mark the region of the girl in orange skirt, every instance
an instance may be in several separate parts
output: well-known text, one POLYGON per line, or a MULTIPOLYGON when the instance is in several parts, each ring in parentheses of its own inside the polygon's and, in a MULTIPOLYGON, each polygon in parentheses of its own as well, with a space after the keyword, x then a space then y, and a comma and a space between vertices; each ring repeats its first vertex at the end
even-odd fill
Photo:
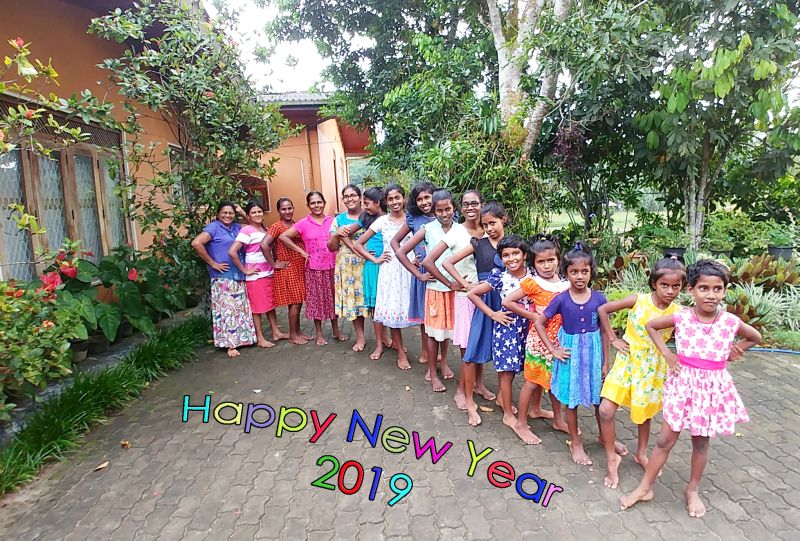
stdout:
MULTIPOLYGON (((521 281, 521 288, 507 296, 503 301, 503 307, 530 320, 534 320, 547 306, 554 297, 569 288, 569 282, 560 277, 558 272, 560 252, 557 240, 550 235, 537 234, 532 239, 530 259, 536 274, 521 281), (533 303, 534 311, 527 311, 516 302, 526 297, 533 303)), ((527 417, 532 396, 538 388, 550 390, 552 358, 532 324, 527 335, 524 369, 525 382, 520 392, 517 421, 515 431, 526 444, 535 444, 541 440, 529 429, 527 417)), ((553 427, 566 432, 567 428, 562 415, 560 402, 550 393, 553 410, 553 427)), ((557 315, 546 324, 547 336, 554 344, 558 344, 557 336, 561 323, 561 316, 557 315)))
POLYGON ((449 248, 435 261, 436 267, 449 282, 445 283, 435 279, 428 273, 424 274, 410 262, 407 256, 423 239, 427 246, 436 246, 453 226, 454 207, 452 194, 446 190, 438 190, 433 193, 432 204, 436 220, 423 225, 413 237, 401 245, 397 255, 400 262, 419 280, 426 283, 424 324, 427 336, 426 348, 429 361, 426 379, 430 381, 433 392, 443 392, 447 389, 437 375, 436 366, 437 353, 440 354, 443 379, 446 371, 452 373, 447 366, 447 354, 448 342, 453 338, 454 322, 454 292, 451 288, 452 284, 452 277, 443 271, 441 265, 444 260, 452 254, 449 248))

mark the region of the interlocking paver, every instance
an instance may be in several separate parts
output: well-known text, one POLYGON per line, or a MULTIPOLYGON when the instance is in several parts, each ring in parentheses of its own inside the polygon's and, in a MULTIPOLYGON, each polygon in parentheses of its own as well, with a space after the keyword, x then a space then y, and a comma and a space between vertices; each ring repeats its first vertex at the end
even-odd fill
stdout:
MULTIPOLYGON (((524 447, 500 421, 500 408, 482 413, 484 424, 471 428, 451 400, 456 380, 449 381, 447 394, 429 393, 419 364, 409 373, 396 370, 390 351, 377 363, 332 341, 328 347, 279 345, 271 350, 245 349, 235 361, 209 349, 201 352, 200 359, 151 386, 138 401, 87 435, 85 445, 0 508, 0 528, 12 539, 242 539, 470 539, 563 538, 724 540, 777 538, 796 539, 800 536, 800 454, 800 365, 796 357, 751 353, 730 368, 752 420, 739 428, 740 437, 715 438, 701 489, 709 513, 700 520, 687 517, 683 493, 688 479, 691 444, 686 435, 679 440, 655 488, 655 499, 624 512, 618 509, 618 496, 636 486, 642 471, 628 456, 622 462, 620 490, 610 491, 603 486, 604 467, 592 411, 579 411, 587 449, 596 463, 588 469, 570 461, 563 433, 555 433, 540 419, 530 423, 543 440, 542 445, 524 447), (196 405, 209 393, 213 407, 223 401, 267 403, 279 414, 281 406, 317 410, 320 422, 333 412, 336 418, 315 444, 311 444, 311 418, 305 430, 276 437, 277 424, 245 434, 240 426, 200 422, 201 414, 192 414, 188 423, 181 422, 182 398, 187 393, 196 405), (419 433, 420 441, 452 442, 452 448, 434 465, 427 455, 417 461, 412 445, 403 453, 389 454, 378 441, 374 449, 359 429, 353 442, 345 441, 352 411, 356 408, 371 428, 377 414, 384 415, 383 427, 396 426, 419 433), (565 488, 547 507, 520 498, 513 486, 498 490, 487 480, 487 467, 497 459, 510 463, 518 474, 530 472, 565 488), (362 463, 364 474, 361 490, 351 495, 310 486, 331 466, 315 464, 325 454, 362 463), (407 473, 415 483, 410 495, 391 508, 386 502, 394 496, 387 483, 394 473, 407 473), (478 450, 495 449, 468 478, 468 438, 478 450), (384 469, 373 501, 368 500, 375 465, 384 469), (94 467, 107 459, 110 467, 95 473, 94 467), (128 450, 118 446, 122 438, 132 442, 128 450)), ((632 447, 637 436, 625 412, 618 415, 618 437, 632 447)), ((418 340, 407 330, 409 355, 417 354, 418 340)), ((345 487, 356 483, 354 469, 345 476, 345 487)), ((651 445, 655 442, 660 422, 653 422, 651 445)), ((496 387, 496 376, 487 369, 487 382, 496 387)), ((338 473, 328 480, 338 486, 338 473)), ((453 353, 451 367, 459 366, 453 353)))

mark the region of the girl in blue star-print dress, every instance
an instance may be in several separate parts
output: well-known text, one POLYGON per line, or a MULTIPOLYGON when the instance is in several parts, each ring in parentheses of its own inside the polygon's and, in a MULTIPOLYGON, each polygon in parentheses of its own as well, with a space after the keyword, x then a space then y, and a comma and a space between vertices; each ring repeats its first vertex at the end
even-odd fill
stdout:
MULTIPOLYGON (((494 310, 481 300, 481 295, 493 289, 501 299, 520 288, 520 281, 531 274, 526 265, 528 246, 524 240, 517 236, 512 235, 503 237, 497 244, 497 252, 501 259, 505 269, 495 268, 487 279, 469 292, 468 296, 478 309, 493 320, 492 341, 492 355, 498 375, 500 404, 504 411, 503 423, 515 429, 516 419, 512 405, 512 383, 516 374, 522 371, 528 325, 528 320, 518 315, 502 310, 494 310)), ((526 297, 521 302, 524 309, 530 310, 529 302, 526 297)))

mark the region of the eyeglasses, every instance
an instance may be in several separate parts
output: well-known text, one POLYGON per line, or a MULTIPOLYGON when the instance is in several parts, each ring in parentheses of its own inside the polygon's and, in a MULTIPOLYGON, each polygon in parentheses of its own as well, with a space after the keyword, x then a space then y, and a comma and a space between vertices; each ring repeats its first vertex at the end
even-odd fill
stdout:
POLYGON ((347 194, 349 195, 345 195, 341 198, 346 199, 352 199, 361 197, 357 194, 347 194))
POLYGON ((476 208, 480 207, 481 203, 478 201, 470 201, 466 202, 462 202, 462 207, 465 208, 476 208))

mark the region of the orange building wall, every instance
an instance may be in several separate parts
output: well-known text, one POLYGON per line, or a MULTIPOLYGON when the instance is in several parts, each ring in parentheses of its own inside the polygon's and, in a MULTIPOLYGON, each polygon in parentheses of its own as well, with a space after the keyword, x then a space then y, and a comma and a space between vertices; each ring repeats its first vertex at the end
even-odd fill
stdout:
MULTIPOLYGON (((122 99, 108 80, 108 72, 95 66, 107 58, 122 56, 124 46, 86 33, 90 20, 97 15, 89 10, 56 0, 27 0, 23 1, 4 1, 0 13, 0 53, 11 56, 11 48, 5 41, 19 37, 30 44, 31 58, 38 58, 45 62, 52 57, 52 65, 58 73, 60 86, 46 89, 64 98, 88 88, 100 99, 106 94, 108 100, 116 104, 113 113, 116 119, 122 120, 127 116, 122 107, 122 99)), ((141 108, 141 124, 144 131, 142 143, 146 146, 155 143, 158 155, 167 149, 167 144, 174 141, 168 126, 160 117, 148 109, 141 108)), ((151 243, 150 237, 141 235, 134 224, 135 245, 141 249, 151 243)), ((149 168, 140 170, 137 176, 141 178, 152 178, 152 172, 149 168)), ((164 168, 168 168, 168 161, 165 156, 163 164, 164 168)))

